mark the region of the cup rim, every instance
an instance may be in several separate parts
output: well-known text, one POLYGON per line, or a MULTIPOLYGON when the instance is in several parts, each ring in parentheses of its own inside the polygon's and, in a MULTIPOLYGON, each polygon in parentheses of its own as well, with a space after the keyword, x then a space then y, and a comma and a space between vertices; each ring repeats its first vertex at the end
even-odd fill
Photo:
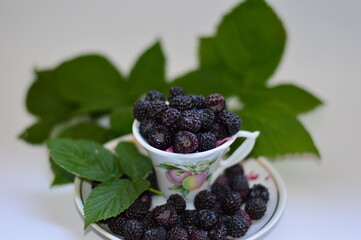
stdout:
POLYGON ((223 151, 229 147, 237 138, 238 132, 229 138, 232 138, 221 145, 215 148, 206 151, 193 153, 184 153, 186 154, 181 153, 167 152, 163 150, 158 149, 150 145, 141 135, 139 131, 139 126, 140 124, 138 120, 134 120, 132 126, 132 131, 134 136, 141 145, 146 149, 150 151, 164 156, 168 156, 192 158, 197 158, 207 156, 214 153, 219 151, 223 151))

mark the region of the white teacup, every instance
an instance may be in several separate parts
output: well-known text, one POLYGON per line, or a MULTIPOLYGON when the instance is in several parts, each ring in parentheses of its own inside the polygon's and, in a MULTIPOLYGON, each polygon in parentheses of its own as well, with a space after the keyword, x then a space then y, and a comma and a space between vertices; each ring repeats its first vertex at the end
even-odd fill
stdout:
POLYGON ((208 188, 211 183, 227 168, 238 163, 248 155, 254 147, 255 141, 259 134, 258 131, 252 132, 244 131, 240 131, 221 145, 213 149, 207 151, 187 154, 168 152, 155 148, 148 144, 144 139, 139 132, 139 122, 135 120, 132 127, 133 135, 137 140, 146 150, 152 162, 155 169, 160 190, 167 199, 171 195, 177 193, 183 196, 188 201, 192 202, 196 194, 201 191, 208 188), (245 137, 246 139, 231 156, 224 160, 219 161, 229 150, 229 146, 239 137, 245 137))

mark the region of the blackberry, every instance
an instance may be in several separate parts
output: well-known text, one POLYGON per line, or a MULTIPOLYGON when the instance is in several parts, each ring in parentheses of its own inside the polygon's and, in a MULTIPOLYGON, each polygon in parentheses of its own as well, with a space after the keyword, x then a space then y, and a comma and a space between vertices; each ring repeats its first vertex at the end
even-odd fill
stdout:
POLYGON ((249 227, 249 225, 247 221, 244 217, 237 215, 235 216, 233 216, 229 224, 228 230, 228 234, 232 237, 238 238, 244 236, 247 231, 249 227))
POLYGON ((207 231, 199 230, 194 230, 196 231, 192 231, 189 235, 189 240, 207 240, 208 231, 207 233, 207 231))
POLYGON ((186 225, 183 227, 187 232, 189 236, 193 231, 197 231, 198 230, 196 226, 192 225, 186 225))
POLYGON ((135 118, 139 121, 142 121, 146 119, 147 117, 147 110, 149 102, 150 101, 145 100, 141 100, 137 102, 133 105, 133 114, 135 118))
POLYGON ((213 124, 215 120, 215 116, 214 112, 210 109, 206 108, 208 109, 203 109, 199 111, 202 113, 202 123, 201 130, 204 131, 209 131, 212 127, 213 124))
POLYGON ((153 228, 145 231, 143 238, 143 240, 166 240, 166 230, 162 227, 158 227, 160 228, 153 228))
POLYGON ((188 110, 183 112, 182 112, 179 118, 178 119, 178 126, 180 130, 189 131, 195 133, 196 133, 201 129, 202 123, 202 116, 199 110, 188 110))
POLYGON ((136 200, 136 202, 139 202, 145 205, 148 210, 151 206, 152 200, 151 193, 148 191, 146 191, 142 193, 136 200))
POLYGON ((183 224, 186 226, 196 226, 198 223, 198 219, 197 210, 185 210, 182 214, 182 215, 183 224))
POLYGON ((168 100, 171 101, 174 97, 179 96, 183 96, 185 95, 185 91, 183 90, 184 89, 178 86, 174 86, 170 88, 169 91, 168 96, 168 100))
POLYGON ((266 204, 269 200, 269 194, 268 189, 264 186, 260 184, 255 184, 250 190, 249 196, 250 200, 252 198, 260 198, 266 202, 266 204))
POLYGON ((140 121, 139 131, 142 136, 146 139, 148 139, 148 135, 151 129, 159 125, 156 120, 152 119, 147 119, 141 122, 140 121))
POLYGON ((165 228, 165 229, 169 229, 175 225, 176 225, 177 221, 177 215, 174 207, 170 205, 166 204, 155 207, 154 210, 153 208, 152 214, 154 222, 159 226, 161 226, 165 228))
POLYGON ((242 198, 240 193, 236 192, 230 192, 222 202, 223 209, 228 215, 232 215, 241 208, 242 202, 242 198))
POLYGON ((175 209, 178 215, 179 214, 180 214, 185 210, 186 206, 186 202, 184 198, 181 195, 177 194, 173 194, 168 198, 167 203, 168 204, 172 205, 175 209))
POLYGON ((125 223, 124 228, 124 236, 123 234, 124 240, 138 240, 142 239, 142 238, 144 231, 143 225, 138 221, 136 220, 129 220, 125 223))
POLYGON ((230 167, 225 170, 225 175, 229 178, 230 178, 236 175, 244 175, 244 170, 241 164, 236 164, 230 167))
POLYGON ((195 134, 187 131, 179 131, 175 136, 174 140, 173 149, 175 153, 191 153, 196 151, 198 147, 198 142, 197 138, 195 134))
POLYGON ((223 215, 224 213, 222 208, 222 204, 221 206, 220 202, 217 201, 213 209, 212 210, 219 215, 223 215))
POLYGON ((247 221, 249 225, 252 225, 252 221, 250 217, 244 210, 241 209, 237 211, 234 215, 239 215, 244 217, 247 221))
POLYGON ((230 135, 227 130, 222 124, 218 123, 215 122, 212 127, 211 132, 213 132, 215 135, 217 140, 221 140, 225 138, 230 136, 230 135))
POLYGON ((124 229, 125 223, 129 220, 119 215, 116 217, 111 221, 108 224, 109 229, 114 233, 118 235, 123 236, 124 234, 124 229))
POLYGON ((164 126, 163 125, 159 125, 157 126, 152 128, 149 133, 148 136, 148 140, 150 145, 158 149, 164 150, 168 148, 172 145, 172 134, 170 130, 164 126))
POLYGON ((169 105, 171 108, 175 108, 181 111, 188 110, 192 109, 193 107, 191 98, 188 96, 175 96, 169 100, 169 105))
POLYGON ((223 174, 218 177, 217 178, 214 183, 215 184, 221 184, 228 185, 229 183, 229 181, 227 177, 223 174))
POLYGON ((91 183, 92 189, 96 188, 98 185, 102 183, 103 182, 97 181, 92 181, 91 183))
POLYGON ((229 186, 230 185, 224 184, 220 184, 214 183, 211 187, 211 191, 216 197, 218 201, 222 201, 228 194, 231 190, 229 186))
POLYGON ((201 133, 197 134, 198 142, 198 151, 206 151, 212 149, 216 147, 216 139, 215 135, 211 132, 203 132, 205 133, 201 133))
POLYGON ((227 227, 229 227, 230 222, 232 218, 232 216, 226 215, 223 215, 219 216, 219 223, 223 224, 227 227))
POLYGON ((236 114, 232 112, 226 111, 224 111, 220 118, 221 123, 225 126, 231 136, 237 133, 240 129, 242 125, 242 121, 240 117, 236 114))
POLYGON ((150 101, 159 100, 165 101, 164 95, 161 92, 154 90, 147 92, 145 99, 146 100, 150 101))
POLYGON ((251 217, 249 218, 256 220, 261 218, 265 213, 267 208, 266 203, 265 201, 259 198, 251 198, 253 199, 249 199, 246 203, 245 208, 246 213, 251 217))
POLYGON ((131 219, 137 220, 141 220, 146 216, 148 212, 148 208, 147 207, 144 203, 136 201, 127 209, 122 213, 126 218, 131 219))
POLYGON ((210 240, 226 240, 228 230, 226 226, 222 223, 221 223, 217 225, 212 229, 210 230, 208 235, 210 240))
POLYGON ((181 114, 182 113, 178 110, 174 108, 167 108, 163 113, 161 117, 161 122, 166 126, 172 126, 172 127, 176 125, 177 121, 181 114))
POLYGON ((149 102, 147 110, 148 117, 152 119, 157 119, 161 117, 163 112, 168 108, 168 105, 164 102, 166 101, 159 100, 155 100, 150 102, 149 102))
POLYGON ((203 209, 204 210, 199 210, 197 215, 198 217, 198 227, 204 230, 210 230, 216 225, 218 221, 218 217, 216 213, 214 211, 203 209))
POLYGON ((201 109, 206 108, 205 101, 205 97, 203 95, 199 95, 191 94, 189 96, 191 99, 192 104, 193 108, 197 109, 201 109))
POLYGON ((158 227, 157 226, 155 223, 152 215, 151 212, 147 212, 149 213, 143 218, 141 222, 142 222, 144 229, 146 230, 154 228, 158 227))
POLYGON ((207 97, 205 102, 208 108, 215 112, 218 112, 224 109, 225 105, 225 101, 224 96, 218 93, 213 93, 215 94, 212 94, 207 97))
POLYGON ((240 193, 244 201, 247 199, 249 190, 249 184, 246 176, 240 175, 234 175, 233 177, 229 178, 229 184, 232 190, 240 193))
POLYGON ((174 227, 168 231, 167 234, 167 240, 188 240, 188 234, 186 230, 182 228, 178 227, 174 227))
POLYGON ((197 210, 206 209, 213 209, 216 203, 216 196, 207 190, 202 190, 196 195, 194 201, 194 205, 197 210))

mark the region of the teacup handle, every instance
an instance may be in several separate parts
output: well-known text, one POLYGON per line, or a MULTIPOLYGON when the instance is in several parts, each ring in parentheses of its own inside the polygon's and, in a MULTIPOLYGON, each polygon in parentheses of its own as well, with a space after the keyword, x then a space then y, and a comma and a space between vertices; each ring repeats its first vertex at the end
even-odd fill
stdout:
POLYGON ((253 132, 243 131, 239 131, 236 136, 237 138, 241 137, 245 137, 246 139, 237 149, 231 156, 224 160, 219 161, 217 169, 216 169, 212 175, 211 181, 211 185, 217 178, 225 169, 238 163, 242 160, 250 153, 253 148, 255 144, 256 139, 258 136, 260 132, 258 131, 253 132))

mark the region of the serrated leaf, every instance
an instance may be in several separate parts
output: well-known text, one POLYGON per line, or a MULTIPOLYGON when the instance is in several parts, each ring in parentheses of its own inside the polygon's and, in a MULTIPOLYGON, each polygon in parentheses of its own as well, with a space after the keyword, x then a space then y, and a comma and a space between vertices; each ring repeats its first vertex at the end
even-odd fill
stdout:
POLYGON ((40 119, 34 124, 26 129, 19 137, 20 138, 29 143, 34 144, 39 144, 44 142, 50 135, 53 128, 56 123, 56 121, 47 119, 40 119))
MULTIPOLYGON (((285 110, 271 104, 264 104, 255 106, 249 109, 245 109, 237 113, 243 119, 243 129, 250 131, 260 131, 260 135, 257 139, 256 144, 249 157, 257 157, 264 156, 273 158, 278 156, 290 154, 297 154, 310 153, 320 157, 320 155, 310 135, 300 122, 295 117, 295 116, 284 111, 285 110)), ((237 145, 233 143, 234 147, 237 145)))
POLYGON ((219 26, 215 37, 217 41, 222 60, 231 71, 244 78, 244 87, 249 88, 253 86, 262 86, 274 72, 279 63, 284 50, 286 38, 286 33, 282 23, 272 9, 264 0, 248 0, 240 4, 224 17, 219 26))
POLYGON ((218 46, 218 43, 214 37, 204 37, 199 39, 199 48, 198 52, 199 56, 199 61, 201 68, 205 68, 223 64, 222 61, 218 46))
POLYGON ((147 180, 139 179, 132 181, 124 179, 113 179, 99 185, 93 189, 86 200, 84 208, 85 222, 85 229, 90 224, 97 221, 113 217, 119 214, 129 207, 137 198, 141 193, 148 189, 150 184, 147 180))
POLYGON ((115 150, 120 160, 120 163, 124 173, 132 179, 141 179, 146 177, 151 170, 152 168, 152 164, 149 158, 146 157, 139 153, 137 149, 133 143, 127 142, 121 142, 117 145, 116 150, 115 150))
POLYGON ((262 88, 254 89, 242 95, 242 101, 246 104, 248 108, 251 108, 258 105, 266 102, 274 104, 284 108, 288 112, 296 115, 300 113, 304 113, 309 111, 313 109, 323 103, 316 97, 310 93, 301 88, 291 84, 283 84, 270 88, 262 88))
POLYGON ((71 173, 67 171, 58 165, 50 158, 49 159, 49 160, 52 172, 54 176, 53 180, 51 184, 51 187, 63 185, 67 184, 75 182, 74 181, 74 174, 71 173))
POLYGON ((85 140, 77 140, 56 138, 58 139, 52 139, 47 142, 47 145, 50 151, 50 155, 54 162, 68 171, 72 173, 91 180, 104 181, 111 179, 120 177, 122 173, 120 166, 119 161, 111 152, 107 150, 101 145, 97 143, 85 140))
POLYGON ((156 43, 146 50, 138 59, 132 69, 129 76, 127 83, 127 93, 132 103, 142 94, 148 91, 153 90, 157 90, 161 92, 164 92, 168 86, 165 80, 165 58, 160 41, 156 43))
POLYGON ((131 133, 132 131, 132 124, 134 120, 132 109, 132 106, 126 106, 124 107, 118 108, 113 111, 110 116, 110 121, 111 129, 115 134, 115 135, 119 136, 131 133))

